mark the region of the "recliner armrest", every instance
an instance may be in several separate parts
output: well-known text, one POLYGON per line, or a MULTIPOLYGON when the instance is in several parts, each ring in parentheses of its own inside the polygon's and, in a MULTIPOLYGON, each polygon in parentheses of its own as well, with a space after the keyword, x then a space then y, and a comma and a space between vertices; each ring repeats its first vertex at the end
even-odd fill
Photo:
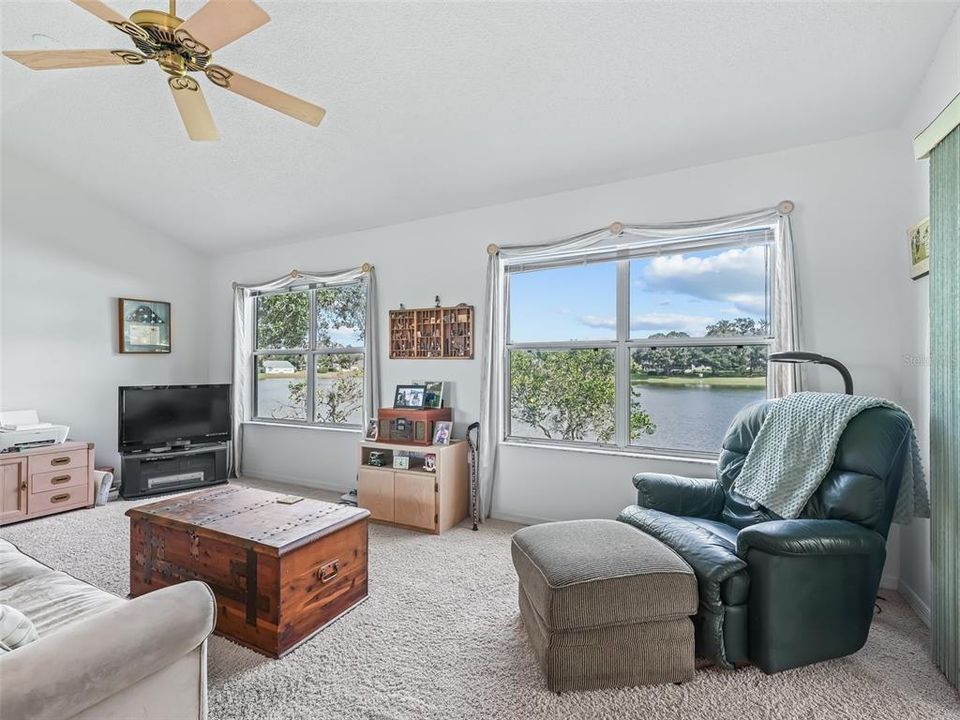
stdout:
POLYGON ((652 473, 639 473, 633 477, 633 483, 638 492, 638 505, 677 516, 696 517, 706 519, 719 519, 724 503, 724 492, 722 487, 715 479, 698 479, 666 474, 652 473))
POLYGON ((749 549, 756 549, 774 555, 871 555, 884 550, 885 542, 882 536, 873 531, 851 522, 843 520, 794 519, 758 523, 741 530, 737 538, 737 554, 745 558, 749 549))

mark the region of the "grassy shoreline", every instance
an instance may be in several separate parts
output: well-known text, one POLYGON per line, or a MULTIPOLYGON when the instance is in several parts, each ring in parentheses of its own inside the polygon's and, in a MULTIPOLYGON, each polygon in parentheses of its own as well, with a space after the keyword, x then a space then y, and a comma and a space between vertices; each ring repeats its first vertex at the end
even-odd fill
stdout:
POLYGON ((630 384, 671 387, 710 387, 756 389, 764 389, 766 385, 766 378, 762 376, 754 377, 724 377, 716 376, 704 377, 678 376, 658 376, 654 377, 632 375, 630 384))

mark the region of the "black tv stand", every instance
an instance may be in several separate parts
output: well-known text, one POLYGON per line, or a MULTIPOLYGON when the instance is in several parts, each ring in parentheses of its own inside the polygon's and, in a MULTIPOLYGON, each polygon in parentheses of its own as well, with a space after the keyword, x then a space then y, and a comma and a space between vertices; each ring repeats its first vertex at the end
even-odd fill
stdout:
POLYGON ((125 499, 135 498, 172 492, 180 490, 200 488, 227 483, 227 462, 228 442, 167 448, 160 453, 144 450, 121 453, 121 482, 120 495, 125 499))

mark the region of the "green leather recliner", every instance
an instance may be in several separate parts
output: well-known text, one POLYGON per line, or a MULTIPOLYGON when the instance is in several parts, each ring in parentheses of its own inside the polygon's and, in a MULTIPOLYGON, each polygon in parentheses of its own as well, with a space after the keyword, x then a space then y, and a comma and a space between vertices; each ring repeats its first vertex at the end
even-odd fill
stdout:
POLYGON ((746 407, 736 416, 724 438, 715 481, 641 472, 632 479, 638 492, 637 504, 625 508, 618 518, 661 540, 682 556, 696 573, 701 604, 695 618, 697 654, 725 668, 749 662, 770 673, 850 654, 864 646, 874 612, 874 603, 886 555, 885 546, 905 461, 909 460, 911 420, 898 409, 872 408, 851 419, 838 444, 832 468, 797 519, 783 519, 763 508, 756 509, 731 488, 773 401, 767 401, 746 407))

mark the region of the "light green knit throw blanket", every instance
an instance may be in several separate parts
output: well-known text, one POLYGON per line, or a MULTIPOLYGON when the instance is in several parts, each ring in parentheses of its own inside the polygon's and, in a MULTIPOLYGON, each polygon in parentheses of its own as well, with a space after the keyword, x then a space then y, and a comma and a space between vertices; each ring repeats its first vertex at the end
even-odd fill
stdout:
MULTIPOLYGON (((887 400, 860 396, 812 392, 800 392, 788 396, 773 404, 745 460, 742 470, 733 487, 735 491, 784 518, 797 518, 832 466, 837 445, 849 421, 864 410, 876 407, 900 408, 887 400)), ((914 517, 930 517, 929 501, 916 433, 911 420, 910 435, 910 457, 904 465, 893 521, 906 524, 914 517)))

